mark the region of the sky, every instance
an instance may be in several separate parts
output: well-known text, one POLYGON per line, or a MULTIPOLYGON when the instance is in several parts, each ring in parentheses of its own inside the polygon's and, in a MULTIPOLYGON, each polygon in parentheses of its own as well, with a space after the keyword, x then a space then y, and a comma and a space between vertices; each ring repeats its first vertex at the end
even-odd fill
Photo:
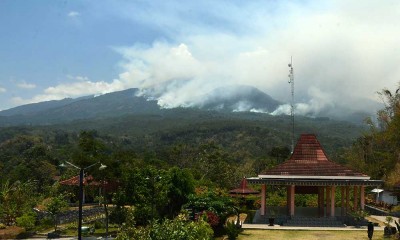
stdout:
POLYGON ((293 59, 295 82, 295 99, 298 111, 321 111, 325 108, 345 106, 357 110, 371 110, 371 101, 380 101, 376 93, 384 88, 395 90, 400 83, 400 24, 400 1, 352 0, 323 1, 255 0, 250 1, 230 0, 198 0, 194 1, 154 0, 104 0, 100 1, 44 0, 35 1, 17 0, 0 0, 0 111, 29 103, 89 95, 97 95, 129 88, 140 88, 142 94, 157 99, 162 107, 191 106, 192 100, 209 92, 217 87, 237 84, 255 86, 283 103, 290 102, 289 68, 288 63, 293 59))

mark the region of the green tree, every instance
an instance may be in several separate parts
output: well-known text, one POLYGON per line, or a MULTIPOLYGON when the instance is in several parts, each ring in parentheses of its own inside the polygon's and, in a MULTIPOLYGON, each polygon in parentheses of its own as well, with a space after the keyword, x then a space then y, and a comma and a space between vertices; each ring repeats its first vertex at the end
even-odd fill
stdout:
POLYGON ((225 221, 228 216, 236 212, 233 200, 230 196, 226 195, 226 193, 220 189, 212 189, 204 188, 198 191, 196 192, 198 193, 190 195, 188 203, 184 205, 184 208, 188 208, 192 209, 196 214, 209 211, 215 213, 219 219, 219 224, 222 225, 225 221))
POLYGON ((168 199, 169 177, 166 171, 156 169, 151 166, 147 166, 140 168, 135 168, 125 169, 123 173, 122 179, 123 191, 126 195, 126 203, 134 206, 135 212, 135 218, 137 223, 143 225, 153 218, 157 218, 163 214, 161 210, 165 209, 169 202, 168 199))
POLYGON ((8 179, 6 182, 1 185, 0 192, 0 221, 7 225, 11 225, 15 224, 17 217, 21 216, 26 212, 30 212, 32 208, 36 205, 37 197, 33 190, 34 188, 34 183, 30 182, 24 182, 16 181, 12 185, 8 179))
POLYGON ((400 150, 398 146, 400 146, 400 89, 398 89, 394 92, 392 92, 387 89, 383 89, 379 94, 384 104, 384 108, 378 111, 377 118, 378 125, 377 127, 371 119, 367 119, 366 123, 370 126, 369 131, 365 133, 354 143, 352 147, 345 152, 344 157, 346 160, 352 167, 370 175, 374 178, 385 179, 387 185, 392 186, 398 182, 400 178, 399 170, 400 154, 400 150))
POLYGON ((204 183, 208 181, 212 183, 217 186, 224 188, 229 188, 233 187, 236 183, 238 178, 239 180, 244 176, 236 176, 236 169, 239 165, 235 163, 230 154, 224 150, 221 146, 219 146, 214 142, 210 142, 205 144, 200 145, 197 150, 197 154, 193 160, 194 164, 192 168, 194 173, 198 180, 204 183))
POLYGON ((60 194, 60 195, 53 197, 50 200, 45 206, 46 206, 46 210, 52 215, 54 227, 54 231, 56 232, 57 230, 58 222, 58 218, 59 214, 67 210, 68 208, 68 203, 65 199, 64 195, 60 194))
POLYGON ((8 179, 12 182, 20 181, 21 182, 35 181, 37 184, 37 191, 42 191, 43 186, 49 186, 53 181, 53 177, 56 173, 55 162, 50 153, 50 147, 44 143, 42 138, 38 136, 18 135, 0 144, 0 158, 4 165, 0 171, 3 179, 8 179))
POLYGON ((186 169, 180 169, 176 167, 172 167, 174 168, 169 169, 167 173, 169 182, 167 191, 168 203, 167 207, 168 211, 168 216, 171 218, 177 215, 180 211, 183 205, 188 202, 189 195, 194 193, 195 188, 195 184, 194 179, 190 171, 186 169))

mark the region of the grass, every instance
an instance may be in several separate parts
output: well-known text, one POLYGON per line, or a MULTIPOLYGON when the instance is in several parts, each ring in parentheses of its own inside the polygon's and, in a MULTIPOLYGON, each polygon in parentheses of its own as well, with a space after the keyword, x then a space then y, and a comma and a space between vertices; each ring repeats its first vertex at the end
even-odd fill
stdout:
MULTIPOLYGON (((320 231, 282 230, 244 230, 239 236, 238 240, 280 240, 284 239, 297 240, 368 240, 367 231, 320 231)), ((373 238, 375 240, 383 240, 383 231, 375 231, 373 238)), ((385 240, 389 240, 386 237, 385 240)))
MULTIPOLYGON (((62 235, 69 236, 77 236, 78 234, 77 229, 73 229, 69 228, 62 231, 62 235)), ((100 228, 102 229, 96 229, 94 233, 95 234, 83 233, 84 236, 104 236, 106 231, 104 228, 100 228)), ((109 235, 116 235, 117 231, 118 233, 118 228, 116 227, 109 227, 108 231, 109 235)))

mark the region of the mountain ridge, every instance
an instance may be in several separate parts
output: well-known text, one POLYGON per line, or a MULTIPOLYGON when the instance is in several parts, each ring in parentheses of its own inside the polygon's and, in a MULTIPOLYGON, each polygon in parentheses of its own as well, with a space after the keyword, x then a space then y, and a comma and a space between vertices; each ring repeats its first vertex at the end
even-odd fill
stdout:
MULTIPOLYGON (((70 98, 30 104, 20 106, 6 110, 0 111, 0 126, 37 125, 47 125, 71 122, 77 120, 108 118, 130 115, 141 115, 162 114, 167 109, 175 109, 173 108, 163 108, 158 104, 158 100, 151 96, 143 95, 143 91, 136 88, 128 89, 104 94, 97 96, 92 95, 75 98, 70 98)), ((229 86, 220 87, 200 96, 193 98, 193 104, 186 108, 192 108, 204 111, 215 111, 227 113, 240 112, 251 113, 249 112, 267 113, 271 114, 283 104, 264 92, 254 87, 245 85, 227 85, 229 86)), ((363 112, 356 112, 344 107, 336 107, 333 109, 327 109, 319 114, 313 113, 305 116, 313 118, 324 118, 349 121, 353 123, 362 124, 363 120, 371 114, 363 112)))
MULTIPOLYGON (((44 125, 62 123, 78 120, 100 118, 116 117, 126 115, 158 114, 164 110, 157 104, 157 100, 152 100, 146 96, 138 95, 140 89, 134 88, 124 90, 105 94, 98 96, 86 96, 75 99, 70 98, 59 100, 29 104, 6 110, 0 112, 0 126, 31 125, 44 125)), ((204 110, 218 110, 228 112, 234 111, 241 103, 245 102, 250 106, 255 106, 260 108, 266 106, 270 110, 279 105, 279 102, 272 98, 267 94, 253 87, 247 86, 232 86, 228 88, 221 88, 217 89, 205 96, 207 99, 206 104, 195 107, 204 110), (231 92, 231 94, 223 96, 214 92, 231 92), (222 104, 224 107, 217 109, 214 107, 222 104), (218 95, 213 100, 211 95, 218 95)))

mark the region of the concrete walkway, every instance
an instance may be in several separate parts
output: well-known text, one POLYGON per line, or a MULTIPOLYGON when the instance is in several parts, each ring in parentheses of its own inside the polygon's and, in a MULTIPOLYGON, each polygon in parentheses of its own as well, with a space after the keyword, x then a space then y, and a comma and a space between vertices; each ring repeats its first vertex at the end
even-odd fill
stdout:
MULTIPOLYGON (((370 217, 382 222, 386 223, 386 216, 380 216, 374 215, 370 215, 370 217)), ((391 217, 393 218, 393 222, 390 225, 394 227, 396 227, 396 225, 394 221, 397 221, 400 225, 399 218, 395 217, 391 217)))
MULTIPOLYGON (((280 230, 300 230, 321 231, 366 231, 367 227, 366 226, 362 226, 358 228, 354 227, 355 226, 339 227, 313 227, 291 226, 282 226, 278 225, 270 226, 267 224, 244 224, 242 225, 243 229, 259 229, 280 230)), ((369 215, 371 216, 369 217, 385 223, 386 221, 386 216, 369 215)), ((394 224, 395 219, 399 224, 399 218, 395 217, 393 217, 393 221, 390 226, 396 227, 395 222, 394 224)), ((378 231, 382 231, 384 230, 384 226, 380 226, 378 227, 374 227, 374 230, 378 231)))
MULTIPOLYGON (((286 226, 282 226, 278 225, 270 226, 267 224, 243 224, 242 228, 245 229, 253 229, 284 230, 299 230, 320 231, 366 231, 368 227, 364 226, 363 226, 359 228, 353 227, 355 226, 339 227, 314 227, 286 226)), ((374 230, 379 231, 383 231, 384 227, 375 227, 374 230)))

